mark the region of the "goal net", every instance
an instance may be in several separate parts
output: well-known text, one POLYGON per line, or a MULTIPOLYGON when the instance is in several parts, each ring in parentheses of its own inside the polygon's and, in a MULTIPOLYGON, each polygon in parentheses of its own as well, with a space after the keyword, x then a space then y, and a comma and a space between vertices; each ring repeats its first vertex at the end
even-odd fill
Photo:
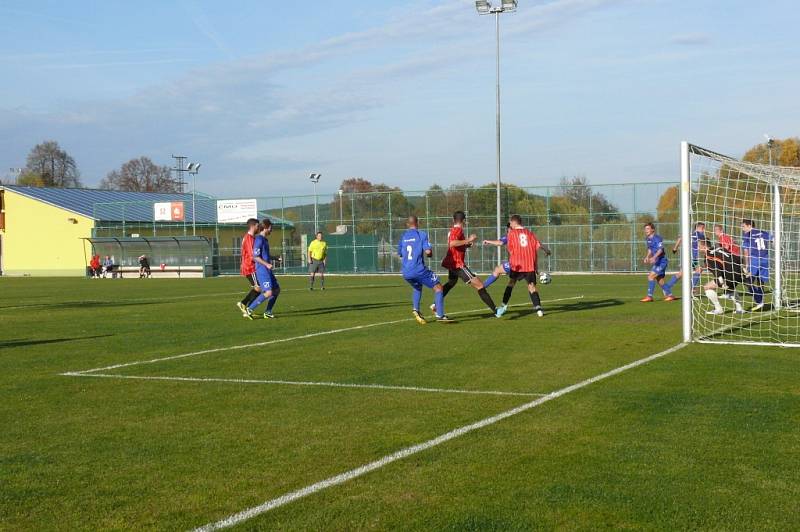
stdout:
POLYGON ((682 152, 682 265, 684 294, 692 293, 692 297, 684 297, 684 340, 720 343, 742 343, 764 345, 800 346, 800 169, 745 162, 684 142, 682 152))

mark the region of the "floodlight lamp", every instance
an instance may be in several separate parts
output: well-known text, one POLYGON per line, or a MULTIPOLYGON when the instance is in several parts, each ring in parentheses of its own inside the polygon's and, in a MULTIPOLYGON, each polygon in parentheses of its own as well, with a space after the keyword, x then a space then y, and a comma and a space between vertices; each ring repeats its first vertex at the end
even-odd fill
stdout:
POLYGON ((195 163, 195 167, 194 170, 195 172, 199 171, 200 166, 201 168, 201 163, 195 163))
POLYGON ((321 176, 321 174, 313 173, 311 174, 310 174, 309 178, 312 182, 317 183, 319 180, 321 176))
POLYGON ((502 0, 502 2, 501 7, 503 11, 513 11, 517 9, 517 0, 502 0))
POLYGON ((485 0, 476 0, 475 4, 477 12, 482 15, 487 14, 491 12, 492 7, 489 1, 485 0))

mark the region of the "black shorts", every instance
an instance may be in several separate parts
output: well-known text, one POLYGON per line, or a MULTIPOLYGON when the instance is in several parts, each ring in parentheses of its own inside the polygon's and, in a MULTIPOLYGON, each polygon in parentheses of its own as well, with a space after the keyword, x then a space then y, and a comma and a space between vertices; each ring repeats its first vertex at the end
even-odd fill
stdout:
POLYGON ((531 283, 536 285, 538 276, 537 271, 527 272, 509 271, 509 278, 515 281, 522 280, 524 279, 527 283, 531 283))
POLYGON ((476 275, 466 266, 456 269, 448 270, 448 280, 450 281, 459 278, 466 283, 470 283, 472 279, 476 278, 476 275))
POLYGON ((245 276, 248 281, 253 288, 254 288, 260 285, 259 284, 255 272, 252 273, 245 276))

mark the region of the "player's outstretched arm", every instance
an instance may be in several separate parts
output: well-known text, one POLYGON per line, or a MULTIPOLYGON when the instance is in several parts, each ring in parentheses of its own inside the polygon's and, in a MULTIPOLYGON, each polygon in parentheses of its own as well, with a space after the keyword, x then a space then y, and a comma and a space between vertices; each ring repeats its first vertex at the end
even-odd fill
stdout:
POLYGON ((502 241, 500 240, 483 240, 482 244, 485 245, 500 246, 504 245, 502 241))

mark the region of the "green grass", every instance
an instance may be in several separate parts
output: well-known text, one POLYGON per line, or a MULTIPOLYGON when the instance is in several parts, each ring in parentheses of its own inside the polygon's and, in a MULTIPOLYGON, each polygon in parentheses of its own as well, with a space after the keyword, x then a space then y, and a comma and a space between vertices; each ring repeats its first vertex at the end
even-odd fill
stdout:
MULTIPOLYGON (((103 371, 115 375, 326 382, 546 394, 675 345, 680 340, 680 305, 659 302, 647 306, 637 303, 645 282, 642 276, 558 277, 542 290, 547 316, 536 318, 520 286, 504 320, 476 311, 483 306, 473 290, 459 285, 447 298, 447 310, 459 323, 418 325, 411 320, 279 343, 266 342, 313 333, 410 318, 410 290, 395 277, 330 278, 327 292, 307 292, 301 278, 284 278, 275 320, 244 321, 233 305, 246 286, 242 279, 166 280, 0 279, 0 529, 187 529, 208 523, 530 401, 534 396, 457 394, 394 389, 342 388, 280 384, 72 377, 59 374, 257 342, 265 344, 103 371)), ((694 344, 675 353, 257 517, 240 525, 244 529, 587 529, 610 528, 796 529, 800 523, 800 350, 694 344)), ((504 280, 489 290, 499 301, 504 280)))

